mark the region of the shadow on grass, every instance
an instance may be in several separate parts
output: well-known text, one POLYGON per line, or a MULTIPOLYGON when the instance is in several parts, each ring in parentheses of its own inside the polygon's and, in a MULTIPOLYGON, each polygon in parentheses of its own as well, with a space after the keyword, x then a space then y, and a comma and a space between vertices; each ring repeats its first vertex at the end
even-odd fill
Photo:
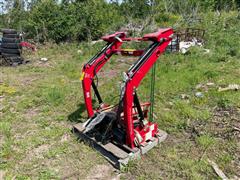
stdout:
MULTIPOLYGON (((78 108, 73 112, 72 113, 68 115, 68 120, 72 122, 77 122, 75 123, 83 122, 83 118, 84 120, 84 121, 88 118, 85 116, 83 116, 83 112, 87 111, 86 110, 85 104, 83 103, 81 103, 77 105, 78 108)), ((97 103, 95 99, 93 99, 92 102, 93 106, 97 103)))
POLYGON ((68 116, 68 120, 72 122, 76 122, 76 123, 78 122, 82 122, 82 120, 84 117, 83 118, 82 114, 86 109, 85 104, 81 103, 82 104, 78 104, 78 108, 73 112, 69 115, 68 116))

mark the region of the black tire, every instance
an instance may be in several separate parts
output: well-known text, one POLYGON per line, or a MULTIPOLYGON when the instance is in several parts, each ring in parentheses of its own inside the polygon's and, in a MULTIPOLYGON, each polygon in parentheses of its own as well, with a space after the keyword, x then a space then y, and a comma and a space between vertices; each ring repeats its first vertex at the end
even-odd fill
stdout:
POLYGON ((3 37, 2 39, 2 43, 20 43, 20 39, 18 38, 9 38, 3 37))
POLYGON ((8 57, 11 61, 12 62, 22 62, 24 60, 19 56, 15 56, 17 57, 8 57))
POLYGON ((14 29, 2 29, 1 31, 5 34, 17 34, 17 31, 14 29))
POLYGON ((21 52, 21 50, 19 49, 11 49, 1 48, 1 52, 3 53, 12 54, 20 54, 21 52))
POLYGON ((23 59, 20 57, 14 57, 10 58, 12 57, 6 57, 8 58, 4 58, 5 62, 4 64, 12 66, 16 66, 22 64, 23 63, 23 59))
POLYGON ((19 34, 7 34, 3 33, 3 37, 6 38, 19 38, 19 34))
POLYGON ((20 54, 14 54, 2 53, 2 56, 5 57, 20 57, 20 54))
POLYGON ((2 43, 1 46, 2 48, 13 49, 20 49, 21 47, 19 43, 2 43))

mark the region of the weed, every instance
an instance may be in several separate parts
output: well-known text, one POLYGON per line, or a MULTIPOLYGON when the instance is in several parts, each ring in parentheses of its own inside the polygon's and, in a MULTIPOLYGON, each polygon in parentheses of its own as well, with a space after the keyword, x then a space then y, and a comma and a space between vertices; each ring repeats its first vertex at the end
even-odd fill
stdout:
POLYGON ((204 71, 204 76, 208 77, 206 78, 208 79, 212 79, 218 76, 220 74, 216 72, 211 70, 212 71, 209 70, 205 72, 204 71))
POLYGON ((2 134, 7 137, 9 138, 10 136, 11 125, 10 122, 0 122, 0 134, 2 134))
POLYGON ((0 84, 0 95, 7 94, 12 95, 10 94, 15 94, 16 93, 16 89, 15 88, 10 86, 6 84, 0 84))
POLYGON ((44 90, 43 95, 45 96, 45 100, 49 103, 55 105, 61 105, 59 104, 63 103, 65 96, 65 89, 63 88, 58 87, 54 86, 52 87, 48 87, 45 89, 44 90))
POLYGON ((233 162, 234 158, 232 155, 224 153, 225 154, 221 154, 218 159, 218 163, 219 161, 223 166, 228 164, 231 163, 232 160, 233 162))
POLYGON ((58 179, 59 177, 55 174, 57 173, 52 170, 48 169, 46 169, 42 170, 39 174, 39 178, 42 179, 58 179))
POLYGON ((81 66, 77 67, 75 66, 77 65, 67 62, 63 63, 60 67, 60 68, 64 75, 65 74, 68 78, 73 79, 77 79, 81 76, 80 75, 81 66))
POLYGON ((198 145, 204 149, 210 148, 209 147, 214 145, 215 141, 216 142, 214 138, 208 135, 203 135, 201 136, 196 138, 196 141, 198 145))
POLYGON ((229 99, 228 99, 225 97, 220 97, 217 101, 217 103, 218 107, 225 108, 229 107, 230 106, 230 102, 229 99))
POLYGON ((4 141, 4 143, 2 147, 1 146, 0 157, 2 160, 10 159, 13 153, 12 150, 13 140, 10 138, 6 138, 4 141))
POLYGON ((53 158, 62 154, 65 154, 67 151, 67 145, 65 142, 65 144, 55 147, 53 147, 47 152, 45 156, 47 157, 45 158, 53 158))

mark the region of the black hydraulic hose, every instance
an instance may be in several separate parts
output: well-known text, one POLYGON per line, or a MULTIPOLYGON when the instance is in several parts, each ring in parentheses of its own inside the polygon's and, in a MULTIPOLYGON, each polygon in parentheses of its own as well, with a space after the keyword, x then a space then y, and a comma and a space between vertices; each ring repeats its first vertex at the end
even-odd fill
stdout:
MULTIPOLYGON (((161 42, 155 42, 151 44, 149 48, 144 52, 147 52, 143 54, 139 59, 133 66, 129 68, 128 73, 133 70, 134 70, 138 67, 142 65, 142 63, 146 61, 146 59, 148 59, 152 53, 153 51, 161 42)), ((123 87, 120 94, 120 98, 118 106, 117 115, 117 119, 119 122, 121 117, 121 113, 123 110, 123 100, 124 94, 125 92, 123 87)), ((127 82, 125 82, 124 86, 126 86, 127 82)), ((141 114, 140 108, 139 111, 141 114)))
POLYGON ((154 103, 154 99, 155 83, 155 79, 156 75, 155 77, 156 67, 157 66, 156 62, 155 62, 152 69, 151 79, 151 83, 150 88, 151 86, 150 99, 151 104, 150 107, 150 121, 153 121, 154 103))
POLYGON ((100 56, 104 53, 106 53, 106 50, 113 46, 117 40, 118 42, 119 40, 120 35, 116 35, 118 36, 115 36, 115 40, 113 42, 109 42, 102 48, 103 49, 98 52, 100 53, 97 53, 94 57, 89 60, 87 64, 92 65, 95 59, 100 56))
POLYGON ((99 104, 102 104, 103 102, 98 90, 93 80, 92 82, 92 87, 96 96, 98 100, 99 104))
POLYGON ((135 90, 134 99, 134 103, 137 109, 140 119, 140 121, 144 120, 144 117, 142 109, 136 92, 135 90))
POLYGON ((147 50, 145 50, 145 52, 134 65, 129 68, 128 73, 130 76, 131 78, 134 74, 134 73, 138 71, 140 67, 144 64, 153 53, 156 48, 165 41, 163 40, 165 39, 161 39, 160 42, 155 42, 151 44, 147 50))
POLYGON ((94 60, 98 57, 104 53, 106 57, 97 63, 95 67, 94 66, 93 76, 96 77, 96 84, 95 84, 93 79, 92 84, 92 85, 95 95, 96 95, 99 102, 99 104, 103 103, 103 101, 101 97, 97 88, 98 86, 98 79, 97 72, 96 72, 98 67, 108 59, 112 54, 113 53, 108 54, 107 55, 106 50, 110 48, 115 42, 115 41, 111 43, 109 43, 96 55, 88 62, 93 63, 94 60))
POLYGON ((103 60, 98 62, 96 66, 94 67, 93 76, 96 77, 97 81, 97 82, 96 85, 97 83, 96 87, 98 87, 98 79, 97 72, 96 71, 99 66, 103 63, 104 63, 105 59, 103 59, 103 60))
POLYGON ((100 56, 104 53, 106 53, 104 52, 114 44, 112 43, 108 43, 101 49, 103 50, 101 50, 93 57, 89 60, 87 64, 92 65, 92 63, 95 61, 93 60, 97 60, 95 59, 100 56))
POLYGON ((138 61, 137 61, 129 68, 128 73, 131 72, 136 72, 143 63, 148 59, 155 49, 159 44, 158 42, 155 42, 151 44, 147 50, 146 49, 144 54, 143 52, 143 54, 139 59, 138 61))
POLYGON ((121 89, 119 100, 117 111, 117 121, 120 122, 121 118, 121 114, 123 111, 123 103, 124 99, 123 99, 125 92, 125 88, 124 88, 127 82, 125 82, 123 87, 121 89))
POLYGON ((103 101, 97 88, 98 86, 98 77, 96 71, 97 67, 101 65, 104 61, 106 59, 103 60, 99 62, 98 63, 95 67, 94 70, 93 74, 94 72, 94 76, 96 79, 96 84, 94 83, 94 79, 92 80, 92 84, 91 84, 94 91, 95 96, 96 95, 99 102, 99 104, 103 103, 103 101))

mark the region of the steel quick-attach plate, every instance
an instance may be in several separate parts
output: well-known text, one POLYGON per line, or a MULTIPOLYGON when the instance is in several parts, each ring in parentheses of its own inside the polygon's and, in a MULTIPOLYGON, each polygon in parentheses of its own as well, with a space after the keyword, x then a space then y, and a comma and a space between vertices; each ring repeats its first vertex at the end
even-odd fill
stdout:
POLYGON ((146 142, 141 148, 136 148, 132 150, 130 148, 119 146, 111 142, 104 145, 101 143, 96 141, 95 138, 90 137, 81 131, 83 131, 82 123, 79 123, 73 126, 73 132, 82 140, 87 143, 92 147, 102 154, 113 166, 119 169, 121 169, 128 164, 129 160, 137 159, 141 157, 141 155, 146 153, 151 149, 159 144, 159 143, 164 141, 167 137, 167 133, 161 130, 160 129, 157 137, 153 137, 150 141, 146 142))

